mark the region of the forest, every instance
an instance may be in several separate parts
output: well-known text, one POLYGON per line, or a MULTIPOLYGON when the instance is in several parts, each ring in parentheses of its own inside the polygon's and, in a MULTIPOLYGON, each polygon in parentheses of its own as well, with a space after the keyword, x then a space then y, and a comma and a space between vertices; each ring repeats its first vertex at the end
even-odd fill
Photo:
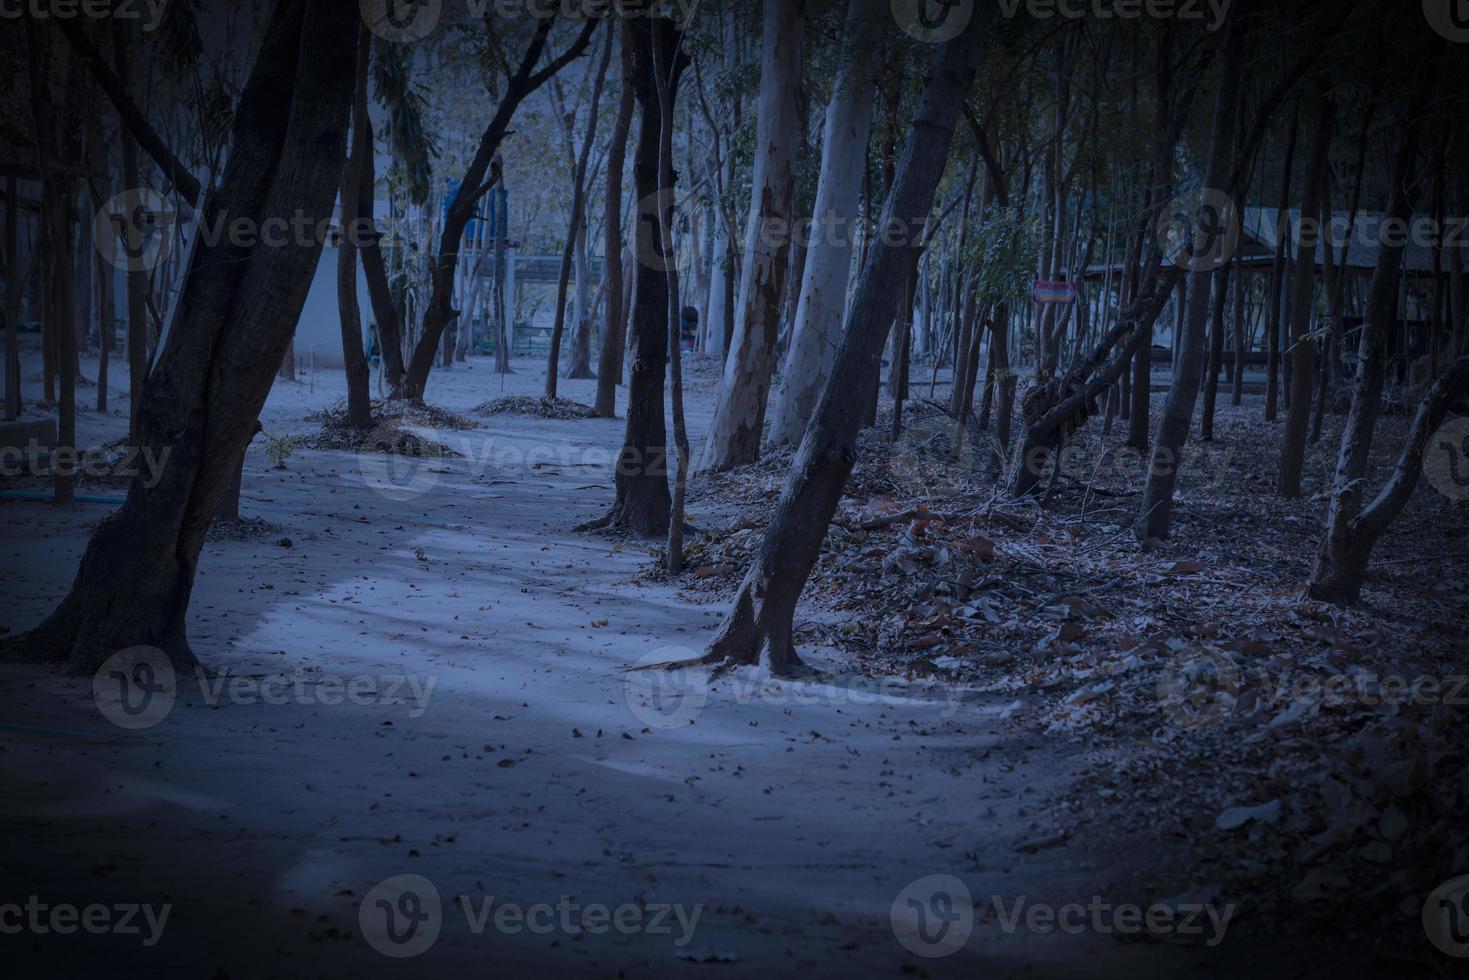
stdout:
POLYGON ((1456 977, 1469 955, 1469 470, 1469 0, 0 0, 0 288, 4 352, 0 463, 0 955, 14 977, 396 977, 498 968, 556 976, 1456 977))

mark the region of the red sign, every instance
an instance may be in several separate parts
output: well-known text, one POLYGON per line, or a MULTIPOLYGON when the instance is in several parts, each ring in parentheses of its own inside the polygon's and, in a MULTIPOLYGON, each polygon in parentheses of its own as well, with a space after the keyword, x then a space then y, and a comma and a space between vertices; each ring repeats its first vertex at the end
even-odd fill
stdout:
POLYGON ((1038 279, 1033 281, 1032 292, 1033 301, 1037 303, 1069 304, 1075 302, 1078 294, 1078 287, 1076 283, 1063 281, 1047 281, 1038 279))

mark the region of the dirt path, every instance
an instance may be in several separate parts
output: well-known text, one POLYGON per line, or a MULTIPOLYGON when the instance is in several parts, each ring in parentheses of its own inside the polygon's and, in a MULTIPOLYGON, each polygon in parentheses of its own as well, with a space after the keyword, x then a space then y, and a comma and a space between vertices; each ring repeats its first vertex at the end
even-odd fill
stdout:
MULTIPOLYGON (((129 935, 0 935, 0 944, 62 976, 101 969, 153 976, 417 976, 493 966, 597 976, 816 974, 974 976, 1183 975, 1229 963, 1215 950, 1005 925, 1015 905, 1168 894, 1154 843, 1114 841, 1102 852, 1049 838, 1045 806, 1077 768, 1085 746, 1028 739, 1006 726, 1004 698, 833 675, 826 683, 780 683, 746 673, 714 682, 622 668, 702 645, 718 610, 686 604, 669 589, 629 585, 647 553, 569 528, 606 508, 620 421, 549 421, 501 415, 477 430, 437 435, 468 455, 391 476, 345 453, 299 451, 277 472, 251 447, 243 511, 279 525, 263 535, 208 544, 193 604, 192 639, 215 677, 182 679, 176 704, 155 726, 127 731, 103 717, 87 680, 5 665, 0 760, 5 789, 4 901, 170 904, 169 917, 155 946, 129 935), (952 884, 931 874, 960 879, 979 910, 971 935, 952 956, 920 957, 898 941, 890 916, 924 913, 930 939, 908 944, 930 954, 964 936, 964 915, 942 931, 952 884), (392 960, 363 939, 361 907, 385 929, 424 907, 436 892, 442 909, 398 953, 438 931, 418 957, 392 960), (551 917, 475 921, 491 896, 494 905, 558 907, 551 931, 534 931, 551 917), (572 903, 627 909, 622 930, 569 910, 572 903), (417 905, 374 887, 399 875, 416 875, 417 905)), ((63 591, 90 526, 107 508, 5 502, 7 582, 16 630, 32 625, 63 591)), ((435 395, 461 412, 485 397, 487 371, 450 373, 435 395)), ((302 404, 331 398, 329 384, 271 401, 266 431, 301 424, 302 404)), ((689 415, 695 445, 709 414, 701 403, 689 415)), ((590 401, 577 382, 566 394, 590 401)))

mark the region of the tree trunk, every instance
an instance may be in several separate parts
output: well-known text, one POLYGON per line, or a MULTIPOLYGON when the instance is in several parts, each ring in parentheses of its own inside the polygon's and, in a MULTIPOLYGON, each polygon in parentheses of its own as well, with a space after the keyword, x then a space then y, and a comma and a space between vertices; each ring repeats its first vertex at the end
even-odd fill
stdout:
POLYGON ((667 530, 671 507, 668 479, 664 389, 670 331, 677 331, 677 321, 669 325, 668 276, 674 257, 660 252, 660 210, 672 208, 675 175, 669 163, 659 158, 661 117, 651 49, 658 43, 664 63, 669 65, 669 101, 676 99, 678 79, 688 60, 681 53, 680 33, 671 19, 660 17, 626 20, 624 42, 633 50, 635 96, 641 111, 633 168, 637 201, 633 234, 637 259, 631 322, 632 361, 625 436, 615 475, 616 499, 609 520, 643 537, 662 536, 667 530))
MULTIPOLYGON (((249 438, 300 313, 320 256, 320 243, 248 250, 231 244, 200 242, 191 255, 175 314, 139 408, 139 446, 168 460, 158 481, 132 480, 124 506, 100 525, 90 541, 69 594, 36 630, 8 642, 4 651, 11 656, 66 659, 77 670, 92 671, 114 651, 139 644, 161 648, 177 668, 189 668, 196 662, 185 635, 185 620, 203 536, 249 438)), ((223 214, 248 217, 259 226, 303 216, 314 222, 330 218, 345 152, 346 118, 352 95, 357 11, 343 4, 316 2, 279 3, 234 117, 231 151, 218 189, 200 207, 211 222, 223 214)))
MULTIPOLYGON (((1421 466, 1426 439, 1442 420, 1455 385, 1462 389, 1469 366, 1462 360, 1437 381, 1420 406, 1405 450, 1389 486, 1367 512, 1362 511, 1370 453, 1385 381, 1390 342, 1395 326, 1405 244, 1403 236, 1383 236, 1371 281, 1358 349, 1358 375, 1342 437, 1325 534, 1308 585, 1309 594, 1318 599, 1344 604, 1358 601, 1367 563, 1377 537, 1401 508, 1421 466)), ((1405 227, 1413 212, 1410 183, 1424 122, 1424 108, 1436 79, 1431 57, 1422 58, 1405 113, 1407 124, 1392 167, 1389 202, 1383 220, 1405 227)))
MULTIPOLYGON (((1187 316, 1183 328, 1178 360, 1150 458, 1148 479, 1135 532, 1139 541, 1168 538, 1176 477, 1197 399, 1204 363, 1204 331, 1209 312, 1210 280, 1216 270, 1206 262, 1203 268, 1192 270, 1188 290, 1187 316)), ((1224 41, 1204 186, 1208 188, 1224 188, 1228 184, 1238 104, 1237 92, 1242 73, 1247 0, 1239 0, 1230 12, 1224 41)), ((1239 221, 1238 215, 1220 215, 1215 219, 1239 221)), ((1217 222, 1201 225, 1204 229, 1217 227, 1217 222)), ((1181 340, 1175 330, 1175 345, 1181 340)))
POLYGON ((22 410, 20 387, 21 374, 19 353, 18 330, 22 284, 19 244, 19 210, 17 202, 17 180, 13 175, 6 178, 5 226, 6 286, 5 321, 5 420, 10 421, 18 418, 22 410))
POLYGON ((1214 437, 1214 417, 1224 350, 1225 318, 1230 277, 1230 266, 1226 265, 1219 269, 1214 278, 1214 301, 1209 342, 1210 346, 1206 371, 1204 401, 1201 424, 1201 441, 1212 441, 1214 437))
MULTIPOLYGON (((387 275, 380 242, 382 236, 375 225, 376 177, 374 152, 366 152, 362 157, 357 214, 359 229, 359 255, 373 313, 377 328, 379 352, 382 362, 383 378, 389 390, 389 398, 400 397, 405 371, 402 352, 402 327, 387 275)), ((374 146, 370 114, 363 116, 364 135, 368 147, 374 146)))
POLYGON ((357 286, 357 208, 360 203, 364 159, 375 151, 367 138, 369 132, 364 122, 367 118, 367 89, 370 54, 370 33, 364 23, 358 30, 354 99, 352 112, 353 132, 351 151, 342 171, 336 284, 347 394, 348 423, 359 432, 368 431, 373 425, 371 411, 370 371, 364 354, 357 286))
MULTIPOLYGON (((127 313, 126 348, 129 372, 129 439, 135 446, 139 437, 138 422, 141 397, 147 373, 147 276, 145 270, 130 262, 125 275, 125 286, 127 313)), ((119 112, 119 140, 121 153, 123 186, 129 190, 141 187, 137 143, 123 118, 119 112)), ((114 18, 112 24, 113 54, 117 75, 125 93, 129 71, 127 40, 122 18, 114 18)))
POLYGON ((874 97, 871 67, 876 50, 863 26, 872 19, 861 0, 849 0, 846 26, 852 37, 851 57, 842 64, 826 114, 823 138, 823 153, 808 248, 789 348, 782 370, 782 383, 771 418, 770 443, 776 446, 799 443, 835 358, 845 306, 855 227, 874 97))
POLYGON ((627 142, 634 104, 633 38, 623 32, 620 54, 622 86, 617 113, 607 153, 604 231, 604 277, 607 293, 597 370, 596 415, 607 418, 615 417, 616 389, 622 378, 623 340, 628 300, 624 293, 623 270, 622 187, 627 142))
MULTIPOLYGON (((578 271, 578 322, 575 329, 580 331, 582 321, 589 317, 585 263, 586 173, 598 126, 600 99, 612 53, 614 31, 609 27, 607 40, 597 69, 588 107, 586 130, 580 152, 574 162, 570 226, 559 272, 557 292, 544 392, 545 400, 554 401, 557 396, 560 349, 565 323, 567 292, 572 263, 580 246, 582 259, 578 271)), ((587 355, 584 344, 579 353, 573 352, 573 376, 585 376, 587 355)))
POLYGON ((728 353, 716 408, 701 463, 705 469, 720 470, 757 461, 769 391, 776 358, 776 346, 791 244, 792 206, 795 187, 795 148, 802 125, 799 112, 804 0, 764 0, 760 100, 758 116, 758 145, 755 158, 750 211, 742 269, 738 321, 733 348, 728 353))
POLYGON ((1331 242, 1320 233, 1308 234, 1306 227, 1310 216, 1320 215, 1327 186, 1330 146, 1334 127, 1335 103, 1325 76, 1317 81, 1316 103, 1317 117, 1312 138, 1312 149, 1302 196, 1302 230, 1296 256, 1296 268, 1290 314, 1291 362, 1290 398, 1278 474, 1277 491, 1282 498, 1293 499, 1301 496, 1301 483, 1312 401, 1314 344, 1308 337, 1312 327, 1314 300, 1316 255, 1319 247, 1332 248, 1331 242))
MULTIPOLYGON (((667 323, 669 335, 671 398, 676 454, 676 467, 667 542, 666 569, 670 576, 677 576, 683 569, 683 545, 684 507, 690 451, 685 424, 681 367, 682 345, 682 312, 673 228, 674 215, 672 206, 657 208, 657 233, 659 240, 659 254, 670 259, 667 274, 667 323)), ((659 145, 658 152, 660 172, 673 173, 672 133, 674 125, 673 89, 666 58, 660 44, 650 45, 654 78, 659 107, 659 145)))
POLYGON ((1265 300, 1268 304, 1266 315, 1267 352, 1265 414, 1265 422, 1274 422, 1277 417, 1279 394, 1281 317, 1286 269, 1285 259, 1289 235, 1289 200, 1298 130, 1300 104, 1298 100, 1293 112, 1282 170, 1281 189, 1276 215, 1276 244, 1271 273, 1265 300))
MULTIPOLYGON (((800 664, 793 643, 793 616, 797 601, 817 557, 853 464, 863 405, 849 393, 870 390, 879 376, 883 345, 899 301, 897 288, 919 245, 912 235, 879 236, 870 248, 844 330, 836 364, 801 443, 757 557, 740 586, 731 609, 709 647, 705 660, 753 664, 765 648, 774 671, 788 671, 800 664)), ((896 178, 879 222, 883 229, 910 229, 924 225, 946 162, 961 104, 977 72, 982 28, 995 13, 986 4, 977 10, 960 35, 945 43, 936 60, 915 113, 896 178)))
POLYGON ((56 111, 51 97, 50 48, 35 20, 28 18, 25 23, 32 116, 41 186, 41 220, 51 256, 50 297, 46 326, 55 341, 59 382, 57 462, 54 468, 54 502, 61 505, 72 503, 75 489, 75 471, 61 460, 63 453, 74 454, 76 443, 75 424, 76 338, 74 225, 77 184, 61 167, 72 162, 56 160, 57 139, 53 123, 56 111))
POLYGON ((462 238, 480 197, 499 180, 499 168, 495 158, 513 116, 520 104, 559 70, 584 51, 599 21, 589 17, 568 50, 537 71, 554 20, 551 16, 539 21, 533 38, 481 138, 474 155, 447 210, 440 235, 439 248, 431 270, 431 294, 423 313, 422 330, 409 363, 403 389, 405 397, 417 401, 421 399, 446 327, 460 314, 452 306, 462 238))

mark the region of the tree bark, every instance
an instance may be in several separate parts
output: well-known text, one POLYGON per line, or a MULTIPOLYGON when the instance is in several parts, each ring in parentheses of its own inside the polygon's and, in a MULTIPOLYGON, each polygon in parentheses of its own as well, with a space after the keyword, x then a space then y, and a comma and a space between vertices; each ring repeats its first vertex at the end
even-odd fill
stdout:
MULTIPOLYGON (((376 176, 374 152, 368 151, 362 158, 357 213, 359 230, 359 254, 378 335, 379 354, 382 359, 383 380, 389 389, 388 398, 401 398, 401 387, 406 372, 402 352, 402 327, 387 275, 380 242, 382 237, 375 224, 376 176)), ((368 147, 373 147, 373 133, 370 115, 363 115, 364 136, 368 147)))
POLYGON ((842 64, 826 114, 823 137, 823 151, 808 248, 788 352, 782 370, 782 382, 771 417, 770 443, 775 446, 799 443, 834 362, 844 312, 853 248, 853 240, 875 91, 871 73, 876 50, 865 27, 872 17, 861 0, 849 0, 846 25, 852 42, 849 56, 842 64))
MULTIPOLYGON (((76 445, 75 423, 76 335, 72 225, 74 220, 76 185, 72 177, 63 174, 56 158, 57 143, 53 123, 55 112, 51 96, 51 51, 36 20, 27 17, 25 27, 32 118, 42 193, 41 216, 44 232, 50 242, 51 274, 49 285, 51 296, 46 325, 56 343, 59 385, 57 449, 72 454, 76 445)), ((58 453, 54 476, 54 501, 61 506, 73 502, 76 475, 58 453)))
MULTIPOLYGON (((145 271, 130 265, 125 274, 125 288, 127 312, 126 349, 129 372, 129 436, 132 443, 137 444, 139 408, 147 370, 147 276, 145 271)), ((122 180, 126 189, 141 188, 137 142, 119 113, 119 137, 122 165, 122 180)), ((112 23, 113 53, 120 84, 125 95, 129 70, 127 42, 122 19, 114 18, 112 23)))
POLYGON ((1214 417, 1224 350, 1226 304, 1231 276, 1230 266, 1226 264, 1217 271, 1214 280, 1214 299, 1209 342, 1210 346, 1206 371, 1204 400, 1201 423, 1201 441, 1212 441, 1214 437, 1214 417))
POLYGON ((681 53, 680 33, 671 19, 660 17, 626 20, 624 41, 633 51, 635 96, 641 111, 634 161, 634 177, 637 196, 634 230, 636 264, 631 326, 632 357, 625 436, 615 475, 616 498, 609 520, 643 537, 657 537, 667 532, 671 506, 668 477, 664 388, 670 332, 678 326, 669 324, 668 277, 674 256, 661 253, 659 209, 672 207, 675 175, 668 161, 659 159, 661 117, 652 59, 652 45, 659 44, 664 62, 669 65, 669 100, 676 99, 678 79, 688 59, 681 53))
MULTIPOLYGON (((1209 311, 1209 281, 1215 270, 1208 267, 1192 271, 1188 288, 1188 305, 1178 360, 1150 457, 1147 483, 1135 531, 1139 541, 1168 538, 1178 468, 1197 399, 1204 365, 1204 330, 1209 311)), ((1228 188, 1238 104, 1237 92, 1242 74, 1244 55, 1244 21, 1248 17, 1246 0, 1239 0, 1229 13, 1223 49, 1204 184, 1206 188, 1228 188)), ((1220 217, 1238 221, 1238 215, 1220 217)))
MULTIPOLYGON (((793 644, 793 616, 797 601, 814 564, 852 467, 863 407, 850 393, 870 390, 879 376, 883 345, 899 300, 897 287, 919 246, 913 234, 899 234, 893 241, 883 234, 871 246, 849 311, 836 363, 799 449, 755 562, 745 576, 727 616, 707 650, 706 661, 753 664, 765 649, 775 672, 791 670, 801 664, 793 644)), ((981 32, 995 12, 983 4, 958 36, 943 44, 914 115, 903 156, 880 221, 883 229, 905 230, 923 227, 947 159, 960 107, 978 69, 981 32)))
POLYGON ((634 106, 634 70, 632 37, 623 32, 620 54, 622 86, 617 113, 608 149, 605 199, 604 238, 604 277, 607 293, 597 370, 597 390, 594 408, 598 417, 615 418, 616 390, 622 379, 624 329, 627 322, 627 298, 624 294, 623 267, 622 188, 627 143, 634 106))
POLYGON ((6 288, 5 319, 5 420, 10 421, 18 418, 22 410, 20 387, 20 367, 18 331, 22 285, 19 245, 19 210, 17 200, 17 178, 8 175, 6 184, 5 224, 6 288))
MULTIPOLYGON (((134 477, 123 506, 100 525, 90 541, 69 594, 38 628, 5 644, 7 655, 65 659, 76 670, 91 671, 116 650, 137 645, 160 647, 179 669, 196 663, 185 636, 185 620, 203 536, 255 424, 304 302, 320 253, 320 243, 248 250, 231 244, 200 242, 191 255, 175 314, 139 407, 139 445, 168 460, 156 482, 134 477)), ((313 221, 329 218, 340 177, 353 79, 357 10, 323 0, 280 0, 233 119, 232 148, 219 187, 202 206, 212 221, 222 214, 247 217, 259 225, 303 215, 313 221)))
POLYGON ((365 158, 373 152, 367 127, 367 86, 370 57, 370 34, 365 23, 358 28, 354 98, 352 113, 353 136, 351 150, 342 172, 336 284, 347 394, 348 423, 360 433, 372 428, 370 374, 363 347, 360 310, 357 288, 357 216, 365 158))
POLYGON ((1317 116, 1312 139, 1312 148, 1302 198, 1302 227, 1298 243, 1290 318, 1290 351, 1291 373, 1290 397, 1278 473, 1277 492, 1284 499, 1295 499, 1301 495, 1302 474, 1312 402, 1314 345, 1310 338, 1314 301, 1316 256, 1319 247, 1332 248, 1331 242, 1321 232, 1307 233, 1311 218, 1321 214, 1323 197, 1327 187, 1330 148, 1334 126, 1335 101, 1326 78, 1322 76, 1317 80, 1316 103, 1317 116))
MULTIPOLYGON (((1359 598, 1365 571, 1376 538, 1401 508, 1401 503, 1392 504, 1400 494, 1404 502, 1421 467, 1424 442, 1443 417, 1439 401, 1464 383, 1465 362, 1461 361, 1434 384, 1418 411, 1406 449, 1390 485, 1372 506, 1375 516, 1367 521, 1363 505, 1370 452, 1385 382, 1390 341, 1395 328, 1405 243, 1402 236, 1383 236, 1370 284, 1365 315, 1358 342, 1358 374, 1342 438, 1325 532, 1307 590, 1313 597, 1341 604, 1355 603, 1359 598)), ((1424 57, 1420 64, 1406 110, 1407 124, 1394 161, 1390 179, 1390 196, 1384 220, 1405 226, 1413 213, 1412 175, 1424 122, 1424 109, 1436 78, 1431 58, 1424 57)))
POLYGON ((758 459, 770 385, 776 361, 776 346, 791 244, 792 208, 795 186, 795 148, 801 125, 798 95, 801 77, 804 0, 764 0, 760 100, 758 116, 758 140, 752 182, 752 193, 741 277, 738 323, 732 349, 728 353, 713 422, 710 427, 701 464, 704 469, 720 470, 751 463, 758 459))
POLYGON ((1277 419, 1279 393, 1281 318, 1286 270, 1285 258, 1289 234, 1289 197, 1297 139, 1300 104, 1298 100, 1292 115, 1284 160, 1282 166, 1281 191, 1276 214, 1276 244, 1271 273, 1265 301, 1269 304, 1266 315, 1267 352, 1265 414, 1265 421, 1273 422, 1277 419))
MULTIPOLYGON (((560 349, 565 323, 567 293, 572 263, 578 246, 585 250, 584 228, 586 203, 586 172, 597 130, 599 105, 613 46, 613 32, 609 26, 608 37, 597 70, 588 107, 586 130, 580 152, 574 161, 573 190, 569 228, 559 272, 556 300, 544 390, 545 400, 554 401, 557 396, 560 349)), ((584 305, 584 294, 578 301, 578 330, 581 320, 590 316, 584 305)), ((578 272, 578 289, 584 288, 584 269, 578 272)), ((585 356, 578 367, 578 371, 585 367, 585 356)))
POLYGON ((491 167, 517 107, 565 65, 583 53, 599 20, 590 17, 566 52, 551 61, 544 69, 536 70, 555 18, 540 20, 537 29, 490 122, 482 134, 475 153, 450 204, 441 230, 438 252, 432 267, 430 297, 424 311, 421 334, 409 362, 403 388, 404 396, 416 402, 421 399, 446 327, 460 314, 452 306, 462 238, 480 197, 499 180, 498 165, 491 167))

